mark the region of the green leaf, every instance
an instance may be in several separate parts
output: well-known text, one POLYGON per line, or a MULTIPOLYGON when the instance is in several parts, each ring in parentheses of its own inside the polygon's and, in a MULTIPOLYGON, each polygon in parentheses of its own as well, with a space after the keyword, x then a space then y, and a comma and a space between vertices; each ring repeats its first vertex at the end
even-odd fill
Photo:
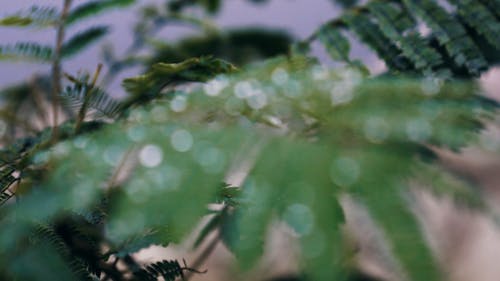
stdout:
POLYGON ((77 7, 71 11, 66 21, 66 25, 71 25, 81 21, 82 20, 93 17, 93 16, 106 11, 107 10, 117 8, 126 7, 135 3, 135 0, 103 0, 101 1, 89 1, 77 7))
POLYGON ((17 60, 37 62, 48 62, 52 59, 53 53, 53 49, 48 46, 39 45, 38 43, 28 42, 20 42, 13 45, 0 46, 0 60, 17 60))
POLYGON ((474 42, 468 35, 465 29, 460 22, 459 22, 438 4, 432 0, 423 0, 419 1, 413 0, 403 0, 408 9, 412 10, 421 18, 425 21, 427 25, 431 28, 439 43, 445 47, 447 52, 457 65, 465 67, 471 75, 477 76, 489 66, 486 60, 474 42))
POLYGON ((488 6, 490 10, 494 12, 498 18, 499 16, 500 18, 500 0, 480 0, 478 1, 483 3, 483 4, 488 6))
POLYGON ((500 22, 495 16, 488 8, 488 7, 477 1, 471 0, 450 0, 449 2, 453 4, 457 7, 457 13, 463 18, 465 22, 476 30, 480 34, 484 36, 491 45, 500 50, 500 22))
POLYGON ((62 47, 61 53, 62 57, 67 58, 71 57, 77 54, 107 34, 110 28, 106 26, 96 26, 98 27, 93 27, 86 30, 75 35, 64 43, 62 47))
POLYGON ((355 152, 347 154, 359 165, 359 170, 362 175, 357 183, 352 186, 353 195, 364 203, 371 215, 381 227, 386 236, 394 254, 408 276, 410 280, 442 280, 443 277, 437 268, 436 262, 430 250, 415 216, 410 210, 412 206, 408 197, 408 186, 403 182, 411 174, 413 162, 405 160, 412 154, 411 148, 401 146, 369 149, 362 154, 355 152), (382 153, 387 156, 381 157, 382 153))
POLYGON ((221 3, 221 0, 202 0, 202 2, 205 7, 210 13, 214 13, 218 11, 220 7, 221 3))
MULTIPOLYGON (((343 280, 352 254, 346 250, 341 230, 344 219, 338 200, 344 193, 364 204, 385 234, 394 256, 410 280, 440 280, 441 276, 407 199, 413 180, 420 182, 421 177, 435 179, 420 158, 427 144, 458 149, 474 140, 484 121, 492 116, 499 104, 478 95, 477 85, 469 82, 375 77, 367 79, 353 67, 331 69, 315 64, 303 56, 270 60, 232 74, 210 78, 209 72, 219 73, 196 59, 178 64, 164 64, 150 70, 160 86, 164 79, 211 79, 201 86, 177 95, 167 95, 141 101, 143 106, 128 108, 127 118, 119 118, 98 130, 71 138, 71 123, 62 124, 59 128, 62 137, 59 143, 42 151, 27 151, 36 155, 26 160, 33 167, 53 167, 41 177, 27 176, 37 187, 8 208, 10 212, 0 222, 0 247, 10 250, 20 243, 21 222, 46 221, 68 212, 84 213, 106 194, 112 194, 106 219, 99 225, 112 249, 111 253, 127 253, 145 244, 127 243, 146 230, 154 232, 155 243, 178 242, 192 231, 207 212, 206 207, 218 199, 225 201, 239 192, 237 204, 232 204, 219 224, 223 241, 236 255, 244 268, 249 268, 261 257, 269 229, 276 223, 285 223, 301 243, 301 268, 314 280, 343 280), (232 174, 242 175, 244 184, 237 189, 221 189, 221 183, 232 174)), ((437 191, 448 194, 456 182, 439 178, 437 191)), ((206 229, 214 229, 215 222, 206 229)))
POLYGON ((173 83, 192 82, 203 82, 220 74, 230 73, 236 71, 236 67, 225 61, 209 57, 202 57, 200 58, 192 58, 179 63, 158 63, 152 66, 151 70, 145 74, 123 80, 122 85, 131 96, 129 99, 124 101, 124 107, 127 108, 132 104, 147 101, 155 97, 165 86, 173 83))
POLYGON ((335 148, 329 146, 290 141, 282 139, 275 139, 263 145, 255 164, 247 179, 242 187, 243 192, 241 200, 247 203, 240 207, 236 228, 239 234, 234 242, 234 249, 241 265, 245 268, 250 268, 262 254, 262 250, 269 230, 276 217, 286 222, 300 240, 303 254, 301 258, 306 272, 313 280, 325 280, 340 279, 343 274, 341 265, 344 261, 340 226, 344 221, 343 213, 338 203, 338 194, 340 190, 332 181, 329 170, 336 153, 335 148))
MULTIPOLYGON (((50 250, 48 251, 53 251, 57 252, 57 258, 62 258, 66 266, 74 275, 79 277, 78 280, 92 281, 87 270, 87 266, 84 261, 79 258, 80 257, 74 255, 68 245, 64 239, 65 237, 59 234, 53 226, 49 225, 37 224, 33 239, 35 248, 39 245, 47 245, 50 250)), ((76 240, 77 238, 75 234, 71 237, 76 240)), ((50 266, 49 262, 46 266, 50 266)))
POLYGON ((413 32, 404 36, 404 33, 412 30, 416 25, 416 23, 412 17, 402 7, 387 3, 371 2, 367 5, 372 15, 377 19, 377 22, 383 32, 392 42, 396 42, 399 46, 404 56, 411 60, 415 67, 420 70, 431 70, 442 64, 443 60, 441 56, 436 50, 429 46, 428 41, 421 37, 418 33, 413 32))
POLYGON ((12 258, 3 266, 9 267, 10 275, 19 280, 38 280, 41 276, 50 280, 79 280, 75 274, 73 274, 66 260, 60 256, 54 248, 50 245, 44 244, 34 246, 26 247, 20 251, 15 251, 16 253, 12 254, 12 258), (34 259, 39 262, 34 263, 34 259))
POLYGON ((8 16, 0 19, 0 26, 14 26, 21 27, 30 26, 43 27, 50 26, 54 25, 58 18, 58 10, 54 7, 46 7, 32 6, 30 9, 16 13, 15 15, 8 16))
POLYGON ((0 206, 1 206, 7 202, 8 200, 14 196, 14 194, 8 191, 4 191, 0 193, 0 206))
POLYGON ((487 210, 485 203, 477 189, 451 175, 447 172, 440 169, 435 165, 423 164, 417 166, 418 172, 416 175, 415 180, 417 184, 430 191, 434 194, 439 197, 452 199, 456 205, 471 209, 478 210, 487 210))
MULTIPOLYGON (((111 97, 107 92, 98 87, 94 86, 89 94, 88 107, 97 111, 100 113, 112 118, 116 117, 119 113, 121 107, 120 102, 111 97)), ((90 85, 86 84, 74 84, 71 88, 71 86, 66 87, 64 91, 61 94, 64 104, 71 108, 75 109, 79 109, 83 105, 85 101, 85 93, 90 85)))
POLYGON ((8 16, 10 17, 6 17, 0 20, 0 25, 7 26, 25 26, 30 25, 33 21, 32 19, 23 17, 15 16, 8 16))
POLYGON ((168 2, 168 9, 173 12, 180 12, 186 8, 188 7, 195 6, 200 6, 210 13, 215 13, 219 11, 221 4, 221 0, 199 0, 189 1, 177 0, 173 0, 168 2))
POLYGON ((356 5, 359 1, 360 0, 331 0, 331 2, 341 5, 344 8, 349 8, 356 5))
POLYGON ((0 171, 0 193, 3 193, 16 179, 12 174, 15 170, 15 169, 7 167, 0 171))
POLYGON ((156 262, 148 265, 135 272, 134 271, 134 276, 140 280, 156 280, 160 277, 163 277, 163 280, 170 281, 175 281, 179 277, 184 278, 183 271, 188 270, 181 266, 177 260, 161 260, 163 261, 156 262))
POLYGON ((293 37, 283 30, 278 30, 258 28, 247 28, 227 29, 222 32, 212 33, 205 32, 201 35, 192 36, 182 39, 177 43, 167 42, 164 44, 154 46, 156 49, 154 56, 150 59, 149 65, 160 62, 177 62, 189 59, 193 57, 212 56, 223 59, 237 65, 242 65, 261 60, 287 54, 290 46, 294 41, 293 37))
POLYGON ((350 45, 348 39, 342 34, 340 29, 335 27, 331 26, 331 24, 326 24, 321 27, 318 31, 318 37, 319 41, 323 44, 331 57, 334 60, 346 61, 346 62, 350 61, 349 57, 350 45))
POLYGON ((407 58, 402 55, 398 48, 390 39, 386 37, 377 25, 370 21, 369 16, 365 14, 351 12, 344 15, 342 18, 352 30, 353 32, 357 34, 360 39, 376 52, 387 64, 390 69, 401 70, 410 70, 412 67, 407 58))

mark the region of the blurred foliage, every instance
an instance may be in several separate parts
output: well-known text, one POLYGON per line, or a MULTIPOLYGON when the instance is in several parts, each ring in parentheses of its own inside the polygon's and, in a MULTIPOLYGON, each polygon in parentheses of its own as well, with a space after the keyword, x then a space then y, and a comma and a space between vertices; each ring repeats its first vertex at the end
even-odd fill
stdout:
MULTIPOLYGON (((108 45, 102 53, 109 70, 99 82, 101 66, 93 73, 65 74, 65 87, 53 99, 54 83, 61 83, 56 66, 50 76, 37 76, 30 81, 4 89, 1 94, 0 130, 3 134, 0 161, 0 280, 150 280, 183 278, 187 272, 199 273, 199 264, 169 260, 140 264, 133 254, 152 245, 166 246, 183 241, 206 216, 193 247, 202 247, 213 232, 235 256, 242 272, 254 267, 264 252, 270 227, 282 221, 299 243, 301 280, 354 280, 366 278, 352 265, 355 254, 341 231, 345 218, 339 199, 346 194, 365 206, 384 234, 397 266, 393 269, 404 280, 441 280, 445 278, 427 244, 412 208, 412 189, 416 184, 439 196, 452 197, 456 203, 489 214, 488 206, 473 187, 447 172, 438 162, 430 146, 457 151, 475 141, 485 122, 495 116, 499 103, 483 96, 473 78, 496 63, 492 54, 498 51, 498 14, 492 13, 491 2, 477 2, 477 19, 463 12, 473 8, 468 0, 453 0, 457 13, 445 11, 435 0, 389 2, 372 1, 357 7, 355 1, 340 1, 347 8, 341 17, 323 25, 305 42, 294 42, 286 33, 259 29, 220 30, 210 22, 210 16, 219 10, 224 1, 166 1, 164 7, 146 6, 141 11, 131 47, 119 58, 108 45), (370 76, 362 61, 350 59, 350 41, 345 33, 352 31, 387 63, 389 72, 378 77, 370 76), (128 96, 118 101, 109 94, 105 85, 131 64, 143 66, 144 73, 121 81, 128 96), (167 44, 156 34, 164 28, 178 23, 187 24, 202 32, 167 44), (346 64, 333 69, 303 54, 317 38, 325 47, 332 59, 346 64), (187 8, 199 6, 207 15, 195 19, 187 8), (420 19, 432 30, 429 36, 417 32, 420 19), (63 121, 55 124, 48 121, 56 109, 63 121), (242 175, 241 185, 228 180, 236 174, 242 175), (478 19, 489 21, 487 26, 479 24, 478 19)), ((113 8, 128 6, 135 1, 87 1, 61 15, 55 7, 38 7, 3 18, 0 25, 23 27, 55 27, 59 31, 113 8)), ((91 43, 106 35, 107 27, 94 26, 51 46, 20 42, 0 49, 1 59, 36 60, 54 63, 80 53, 91 43)))
POLYGON ((281 31, 273 31, 265 29, 252 28, 250 29, 230 30, 220 34, 212 34, 196 37, 191 37, 183 40, 173 45, 163 44, 156 45, 155 55, 151 59, 152 62, 159 62, 166 61, 179 62, 194 57, 211 55, 225 59, 239 65, 243 65, 249 62, 255 61, 279 55, 286 54, 292 41, 291 37, 281 31))
POLYGON ((398 73, 411 73, 437 76, 445 78, 454 77, 477 77, 491 65, 498 64, 498 57, 500 22, 492 10, 488 9, 489 1, 449 0, 449 4, 454 8, 449 11, 435 0, 404 0, 387 3, 379 1, 369 1, 365 4, 347 9, 339 18, 334 19, 320 27, 314 34, 301 44, 306 45, 317 39, 324 45, 334 61, 341 61, 352 64, 349 58, 349 41, 343 33, 348 32, 355 34, 360 40, 374 51, 387 64, 389 72, 398 73), (422 35, 419 30, 426 26, 430 31, 428 35, 422 35))
MULTIPOLYGON (((219 11, 222 5, 223 1, 221 0, 169 0, 166 5, 170 11, 175 12, 179 12, 186 8, 194 6, 200 6, 207 10, 207 11, 211 13, 215 13, 219 11)), ((270 0, 247 0, 248 2, 259 3, 264 3, 270 0)))

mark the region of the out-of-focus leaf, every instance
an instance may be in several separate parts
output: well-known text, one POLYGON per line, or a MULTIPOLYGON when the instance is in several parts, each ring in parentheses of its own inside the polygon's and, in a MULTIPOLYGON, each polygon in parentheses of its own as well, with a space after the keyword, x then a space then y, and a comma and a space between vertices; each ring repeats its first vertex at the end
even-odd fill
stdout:
POLYGON ((23 61, 46 62, 50 62, 53 55, 53 49, 48 46, 44 46, 37 43, 31 42, 20 42, 13 45, 8 45, 0 46, 0 60, 19 60, 23 61))
POLYGON ((25 11, 22 11, 10 16, 5 17, 0 20, 0 25, 7 26, 11 26, 24 27, 29 26, 44 27, 54 25, 58 18, 58 10, 54 7, 46 7, 32 6, 31 8, 25 11))
POLYGON ((175 44, 162 46, 157 48, 156 53, 152 58, 150 64, 158 62, 173 62, 185 60, 194 57, 205 56, 210 55, 221 58, 236 64, 241 65, 261 59, 273 57, 286 54, 293 40, 292 37, 285 32, 277 30, 266 30, 255 28, 253 29, 229 30, 221 34, 212 33, 205 36, 188 37, 175 44))
POLYGON ((340 29, 333 27, 328 24, 326 24, 319 29, 318 34, 319 41, 323 44, 333 60, 349 61, 350 44, 347 38, 342 34, 340 29))
POLYGON ((62 47, 61 55, 66 58, 71 57, 77 54, 107 34, 110 28, 106 26, 99 26, 97 27, 93 27, 86 30, 75 35, 66 42, 64 44, 62 47))
POLYGON ((148 100, 154 97, 166 86, 172 83, 189 82, 203 82, 219 74, 231 73, 236 71, 236 67, 228 62, 210 57, 203 57, 199 58, 192 58, 179 63, 156 63, 149 72, 143 75, 125 79, 122 84, 123 86, 131 96, 128 100, 124 101, 124 105, 125 109, 134 103, 141 102, 141 100, 148 100))
POLYGON ((97 1, 87 1, 86 3, 82 4, 71 11, 66 21, 66 25, 71 25, 80 21, 86 19, 110 9, 124 7, 128 6, 135 3, 135 0, 99 0, 97 1))

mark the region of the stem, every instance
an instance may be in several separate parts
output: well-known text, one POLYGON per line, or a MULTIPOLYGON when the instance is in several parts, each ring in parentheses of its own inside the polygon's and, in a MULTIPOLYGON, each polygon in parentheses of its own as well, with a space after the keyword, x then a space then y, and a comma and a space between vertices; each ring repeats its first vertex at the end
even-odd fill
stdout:
POLYGON ((115 281, 128 280, 124 278, 123 277, 123 273, 117 268, 115 263, 110 265, 111 264, 105 263, 107 262, 100 261, 99 263, 99 267, 105 275, 106 276, 102 279, 104 280, 108 280, 110 279, 115 281))
MULTIPOLYGON (((192 265, 189 266, 192 268, 199 268, 212 253, 220 241, 221 236, 219 232, 216 235, 209 244, 197 258, 192 265)), ((184 277, 186 281, 188 281, 193 274, 193 272, 191 271, 187 271, 184 277)))
POLYGON ((71 4, 72 0, 64 0, 64 4, 60 19, 59 20, 57 30, 55 51, 54 53, 52 69, 52 82, 53 86, 52 95, 52 101, 53 123, 52 140, 54 143, 58 136, 58 97, 62 90, 61 75, 61 54, 65 33, 65 22, 67 18, 71 4))
POLYGON ((121 159, 120 162, 113 173, 107 185, 108 188, 110 189, 116 187, 116 185, 119 175, 127 162, 128 159, 131 154, 135 149, 134 145, 133 147, 130 148, 121 159))
POLYGON ((33 90, 32 90, 34 101, 34 107, 38 116, 38 117, 42 124, 42 128, 44 128, 48 126, 50 126, 50 121, 48 121, 46 115, 46 111, 44 107, 44 99, 41 94, 41 90, 38 84, 37 79, 38 78, 34 78, 31 82, 30 84, 32 85, 33 90))
POLYGON ((86 90, 84 94, 84 101, 80 109, 75 126, 75 133, 78 133, 83 122, 85 118, 87 110, 90 100, 92 93, 92 91, 96 83, 102 68, 102 64, 99 64, 95 72, 92 80, 91 83, 86 90))

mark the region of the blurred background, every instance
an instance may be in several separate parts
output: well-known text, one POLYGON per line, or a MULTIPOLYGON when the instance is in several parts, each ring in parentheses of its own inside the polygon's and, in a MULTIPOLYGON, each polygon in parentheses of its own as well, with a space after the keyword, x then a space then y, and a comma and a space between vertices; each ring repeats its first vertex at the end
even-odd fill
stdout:
MULTIPOLYGON (((423 208, 422 219, 426 224, 430 239, 453 280, 462 281, 472 280, 493 281, 500 280, 500 269, 496 264, 500 255, 500 234, 488 219, 465 210, 459 210, 446 200, 439 200, 422 193, 421 198, 423 208)), ((243 0, 227 0, 220 11, 212 19, 219 28, 258 27, 284 31, 295 39, 304 39, 323 23, 339 15, 342 8, 334 4, 329 0, 276 0, 258 4, 253 4, 243 0)), ((496 124, 492 124, 484 134, 483 148, 472 147, 465 149, 460 155, 441 151, 442 161, 451 169, 466 178, 478 183, 495 206, 500 204, 500 179, 498 175, 500 161, 495 154, 488 153, 488 149, 496 152, 500 147, 500 131, 496 124)), ((117 57, 123 55, 134 40, 134 27, 138 20, 139 7, 149 4, 162 5, 165 1, 139 1, 131 7, 114 11, 98 18, 92 22, 87 22, 75 27, 73 33, 95 25, 108 24, 112 26, 111 34, 101 41, 77 56, 65 62, 64 71, 74 74, 80 70, 93 71, 102 60, 103 44, 111 45, 117 57)), ((278 228, 276 232, 271 234, 272 246, 266 256, 269 260, 259 270, 279 273, 294 272, 294 251, 289 236, 278 228), (278 259, 280 262, 276 264, 269 261, 278 259)), ((50 65, 1 61, 0 66, 0 88, 31 78, 34 73, 49 73, 50 65)), ((376 238, 368 232, 362 232, 361 236, 356 237, 367 250, 362 253, 361 263, 364 270, 382 278, 391 279, 391 275, 377 259, 376 238)), ((3 44, 14 43, 18 41, 35 41, 53 45, 55 34, 54 30, 18 29, 0 27, 3 44)), ((359 44, 354 44, 351 53, 353 58, 361 58, 375 75, 386 70, 384 63, 369 50, 359 44)), ((14 13, 23 7, 53 5, 60 7, 62 0, 43 0, 35 1, 23 0, 11 1, 3 0, 0 17, 14 13)), ((497 67, 482 75, 480 80, 486 94, 500 100, 500 68, 497 67)), ((155 38, 167 43, 174 42, 188 34, 194 34, 201 31, 185 26, 168 26, 160 31, 155 38)), ((143 261, 160 257, 181 258, 191 255, 195 257, 198 253, 185 253, 181 248, 166 252, 163 248, 141 253, 143 261)), ((210 259, 205 268, 228 268, 231 262, 231 255, 219 244, 216 257, 210 259)), ((114 97, 122 97, 124 93, 120 86, 120 78, 140 74, 143 69, 132 67, 123 72, 107 88, 114 97)), ((354 233, 366 224, 365 214, 347 203, 347 208, 351 208, 351 227, 354 233)), ((199 276, 197 280, 230 280, 235 277, 228 270, 215 271, 211 270, 207 275, 199 276)), ((321 60, 329 63, 325 51, 319 46, 314 46, 313 53, 321 60)), ((194 17, 200 11, 193 10, 194 17)))

